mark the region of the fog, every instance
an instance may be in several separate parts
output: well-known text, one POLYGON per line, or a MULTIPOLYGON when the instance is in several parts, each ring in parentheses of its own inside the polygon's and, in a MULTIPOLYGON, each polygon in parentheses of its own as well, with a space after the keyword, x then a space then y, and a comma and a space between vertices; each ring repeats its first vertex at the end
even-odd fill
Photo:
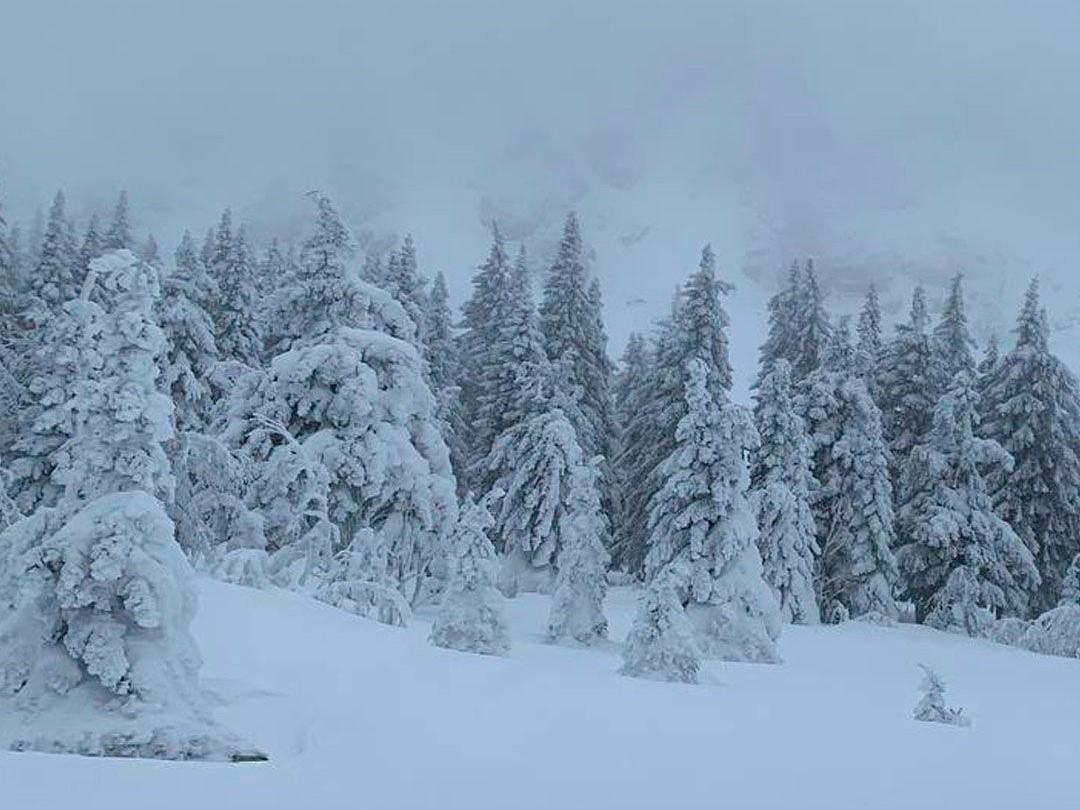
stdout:
POLYGON ((486 247, 488 221, 498 218, 512 238, 526 241, 539 267, 568 208, 578 209, 606 292, 613 348, 667 307, 673 285, 694 266, 701 243, 713 242, 725 273, 738 284, 735 340, 744 379, 760 334, 761 302, 783 266, 795 256, 814 256, 838 310, 852 307, 871 277, 884 287, 886 305, 896 314, 916 279, 936 289, 956 270, 967 272, 977 332, 1006 334, 1023 284, 1037 272, 1048 291, 1058 349, 1072 361, 1080 212, 1080 111, 1077 82, 1080 6, 1074 3, 696 2, 353 2, 272 0, 39 2, 10 0, 0 10, 0 192, 14 218, 27 219, 62 186, 80 217, 128 188, 141 232, 152 231, 169 251, 185 226, 201 233, 227 204, 259 234, 297 235, 308 212, 303 193, 316 187, 331 192, 363 239, 414 232, 426 270, 445 269, 459 300, 486 247))

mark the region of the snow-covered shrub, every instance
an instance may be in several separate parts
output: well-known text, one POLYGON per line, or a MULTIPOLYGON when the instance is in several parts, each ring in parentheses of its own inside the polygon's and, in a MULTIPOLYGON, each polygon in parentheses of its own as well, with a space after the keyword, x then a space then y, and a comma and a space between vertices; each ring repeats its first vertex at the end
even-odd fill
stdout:
POLYGON ((995 622, 989 631, 988 638, 994 642, 1012 646, 1022 646, 1023 640, 1031 626, 1030 622, 1014 617, 1006 617, 995 622))
POLYGON ((273 584, 269 571, 269 558, 265 550, 256 548, 238 548, 229 550, 219 547, 223 550, 221 556, 212 569, 212 575, 221 581, 242 586, 263 589, 268 588, 273 584))
POLYGON ((469 495, 461 509, 458 525, 453 537, 453 556, 450 581, 443 595, 440 608, 432 627, 430 641, 437 646, 468 652, 493 655, 505 655, 509 649, 510 643, 507 627, 501 611, 501 596, 494 584, 496 562, 494 549, 487 535, 495 523, 485 503, 476 503, 469 495))
POLYGON ((676 570, 668 569, 653 579, 642 594, 637 615, 624 647, 621 674, 657 680, 691 683, 696 683, 701 659, 701 652, 695 638, 695 632, 688 619, 680 597, 676 570))
POLYGON ((965 727, 970 726, 970 720, 964 716, 962 709, 946 707, 944 699, 945 687, 944 682, 937 673, 923 665, 919 665, 925 674, 919 688, 923 695, 913 712, 913 716, 917 720, 927 722, 934 722, 965 727))
POLYGON ((389 574, 387 559, 389 543, 382 534, 369 528, 356 530, 352 544, 336 555, 330 569, 315 593, 316 598, 343 610, 393 626, 405 626, 411 621, 412 611, 409 603, 399 591, 395 579, 389 574))

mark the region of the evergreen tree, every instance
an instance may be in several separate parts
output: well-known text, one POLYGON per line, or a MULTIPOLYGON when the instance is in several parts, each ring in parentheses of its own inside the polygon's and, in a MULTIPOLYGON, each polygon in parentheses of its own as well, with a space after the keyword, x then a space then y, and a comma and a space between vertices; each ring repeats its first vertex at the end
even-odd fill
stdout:
POLYGON ((649 401, 648 383, 653 374, 650 348, 643 336, 635 332, 630 335, 621 361, 620 368, 614 379, 613 392, 617 438, 613 467, 617 477, 616 490, 620 496, 618 510, 614 516, 614 534, 612 548, 613 565, 624 571, 640 571, 644 556, 644 542, 636 546, 634 542, 640 532, 635 531, 633 516, 640 511, 638 497, 643 488, 638 473, 649 450, 643 432, 647 424, 641 413, 649 401))
POLYGON ((428 308, 425 318, 428 330, 426 348, 431 385, 437 400, 437 408, 455 477, 458 483, 458 494, 464 495, 468 457, 466 439, 468 429, 465 422, 461 398, 460 380, 462 363, 458 351, 459 347, 455 338, 448 291, 443 273, 438 271, 434 279, 428 301, 428 308))
POLYGON ((1058 605, 1080 605, 1080 554, 1077 554, 1073 559, 1063 579, 1061 591, 1058 605))
MULTIPOLYGON (((482 470, 494 442, 501 431, 496 412, 490 412, 490 402, 497 396, 495 383, 505 362, 501 354, 504 347, 497 334, 507 321, 511 306, 511 268, 501 233, 494 223, 492 243, 487 259, 472 279, 472 294, 462 307, 465 329, 459 338, 460 356, 462 361, 461 376, 462 407, 466 423, 471 427, 468 445, 470 470, 482 470)), ((473 487, 480 491, 487 491, 481 487, 473 487)))
POLYGON ((121 191, 114 209, 112 218, 101 246, 105 251, 124 249, 134 249, 134 242, 131 231, 128 197, 126 191, 121 191))
POLYGON ((161 443, 171 436, 170 402, 155 389, 156 360, 165 342, 152 317, 157 275, 125 250, 94 260, 88 284, 101 285, 104 308, 85 296, 65 304, 65 312, 81 327, 85 353, 96 361, 83 366, 64 408, 72 414, 76 429, 60 452, 54 478, 64 489, 58 507, 40 509, 0 535, 9 559, 0 588, 0 597, 14 605, 0 623, 0 694, 26 713, 25 735, 14 748, 99 755, 191 759, 266 758, 243 748, 212 723, 210 706, 198 682, 199 656, 188 628, 195 612, 192 573, 174 538, 174 529, 161 501, 171 495, 172 481, 161 443), (91 728, 55 723, 60 716, 95 719, 91 728))
MULTIPOLYGON (((924 441, 929 429, 937 394, 935 390, 931 339, 928 332, 929 318, 924 289, 919 285, 914 292, 908 321, 897 325, 895 337, 886 349, 880 381, 884 430, 895 464, 900 465, 914 446, 924 441)), ((897 492, 899 502, 903 503, 904 493, 897 492)))
POLYGON ((425 288, 425 281, 420 274, 418 267, 416 249, 413 237, 408 234, 397 251, 392 251, 382 280, 382 287, 400 303, 416 326, 416 339, 419 346, 425 344, 427 333, 426 312, 428 308, 427 294, 425 288))
POLYGON ((72 241, 65 209, 65 198, 62 191, 58 191, 51 206, 46 227, 43 235, 37 264, 29 279, 30 294, 37 313, 31 316, 39 328, 50 313, 56 313, 64 303, 77 295, 75 266, 77 259, 76 245, 72 241))
POLYGON ((679 422, 674 450, 660 467, 663 484, 649 504, 649 550, 644 565, 648 582, 660 576, 675 576, 681 599, 699 629, 699 642, 704 653, 727 660, 777 662, 779 658, 775 645, 781 627, 779 606, 762 576, 762 561, 757 547, 758 531, 748 494, 749 478, 745 453, 756 445, 757 435, 748 413, 724 399, 717 401, 709 383, 709 366, 701 359, 691 359, 685 369, 686 414, 679 422))
POLYGON ((260 367, 263 348, 260 330, 258 279, 257 269, 246 240, 243 225, 233 233, 230 211, 226 210, 222 216, 214 237, 207 268, 218 289, 217 301, 211 313, 215 323, 215 337, 221 357, 226 360, 233 360, 253 368, 260 367))
POLYGON ((139 248, 138 253, 140 260, 153 267, 160 269, 162 262, 160 254, 160 249, 156 239, 151 232, 139 248))
POLYGON ((767 306, 768 334, 759 351, 759 369, 754 388, 759 388, 763 381, 771 372, 775 363, 782 359, 794 364, 798 357, 798 335, 797 328, 799 315, 798 306, 803 277, 798 262, 792 262, 785 285, 770 297, 767 306))
POLYGON ((315 229, 303 245, 297 270, 270 300, 268 322, 277 325, 270 342, 276 352, 267 371, 246 375, 230 397, 226 440, 256 464, 266 464, 278 439, 265 420, 282 425, 299 444, 312 447, 330 472, 329 515, 339 533, 335 567, 326 574, 323 599, 378 618, 402 614, 398 602, 415 604, 432 595, 438 569, 445 557, 445 542, 456 519, 453 478, 435 410, 436 402, 423 376, 424 364, 413 343, 414 326, 402 308, 384 292, 361 281, 352 263, 353 240, 328 199, 319 195, 315 229))
POLYGON ((884 343, 880 302, 876 286, 871 284, 858 318, 857 327, 857 341, 855 353, 856 369, 867 385, 869 391, 877 402, 880 398, 878 387, 878 377, 884 352, 884 343))
MULTIPOLYGON (((505 493, 496 512, 494 534, 496 545, 505 558, 499 584, 505 592, 514 594, 518 589, 548 591, 562 584, 564 592, 559 599, 566 605, 582 595, 579 591, 593 576, 592 569, 580 572, 582 580, 567 579, 572 573, 567 571, 561 582, 555 580, 558 563, 564 551, 568 554, 567 560, 585 563, 591 551, 587 544, 602 536, 604 525, 596 488, 596 471, 584 457, 572 425, 551 394, 540 394, 537 411, 502 434, 495 443, 488 461, 488 469, 494 476, 494 488, 505 493)), ((584 632, 579 626, 570 628, 568 616, 558 622, 560 635, 567 629, 584 632)))
POLYGON ((752 479, 760 533, 758 544, 762 557, 764 577, 778 600, 783 618, 790 623, 815 624, 820 620, 813 579, 815 560, 818 551, 814 519, 810 501, 813 484, 811 472, 811 446, 804 422, 796 410, 788 362, 780 358, 762 381, 757 392, 757 427, 761 441, 755 453, 752 479))
POLYGON ((1000 444, 1014 459, 1013 468, 992 470, 987 480, 998 514, 1011 525, 1034 556, 1043 584, 1031 605, 1036 614, 1056 604, 1065 570, 1080 549, 1080 391, 1075 377, 1049 349, 1047 317, 1040 303, 1037 279, 1029 287, 1015 328, 1016 344, 986 375, 982 404, 982 434, 1000 444))
POLYGON ((915 604, 917 620, 945 629, 956 628, 974 635, 984 635, 994 619, 1004 615, 1025 617, 1029 601, 1039 582, 1033 558, 1013 529, 995 514, 980 470, 995 467, 1009 468, 1011 460, 995 441, 977 438, 977 398, 971 371, 961 371, 935 408, 929 442, 914 448, 902 472, 913 495, 897 516, 907 542, 896 553, 907 597, 915 604))
POLYGON ((105 252, 104 239, 100 231, 100 222, 98 214, 95 212, 91 214, 79 251, 75 274, 76 289, 81 289, 87 274, 90 262, 105 252))
POLYGON ((213 323, 206 309, 216 300, 217 291, 199 257, 193 238, 186 230, 175 254, 175 269, 162 281, 162 295, 157 304, 158 320, 166 338, 166 350, 161 362, 161 383, 172 399, 178 430, 202 430, 208 423, 212 402, 212 393, 209 380, 218 356, 213 323))
POLYGON ((623 431, 623 447, 620 454, 620 478, 631 482, 621 497, 625 505, 618 541, 619 557, 630 570, 640 572, 648 547, 648 505, 663 482, 658 468, 674 450, 679 421, 686 415, 685 370, 690 359, 702 360, 707 368, 706 380, 713 398, 725 401, 732 376, 726 331, 729 321, 722 300, 732 287, 716 276, 712 250, 707 245, 703 250, 698 272, 692 275, 678 292, 671 317, 659 324, 650 371, 634 399, 634 415, 623 431))
POLYGON ((496 554, 487 535, 493 525, 493 519, 485 503, 476 503, 470 494, 465 500, 452 541, 451 577, 432 628, 430 641, 437 646, 468 652, 492 655, 506 655, 510 646, 509 632, 500 607, 501 596, 495 587, 496 554))
POLYGON ((829 316, 824 304, 824 297, 820 288, 815 268, 812 260, 806 260, 795 300, 794 313, 794 321, 796 326, 795 343, 795 354, 792 364, 793 378, 798 381, 803 379, 821 365, 828 342, 831 329, 829 316))
POLYGON ((963 298, 963 276, 959 273, 953 277, 943 313, 933 332, 932 355, 934 374, 934 390, 939 393, 947 391, 958 374, 974 375, 976 371, 976 363, 974 355, 975 342, 970 333, 963 298))
POLYGON ((620 671, 623 675, 675 682, 696 683, 701 659, 701 652, 679 595, 685 586, 677 566, 663 571, 648 584, 641 598, 638 612, 623 649, 624 663, 620 671))
MULTIPOLYGON (((590 280, 577 218, 572 212, 567 218, 556 256, 545 281, 540 321, 547 357, 551 362, 560 361, 566 363, 569 387, 580 392, 580 419, 569 414, 584 452, 589 456, 598 455, 609 461, 611 457, 611 438, 613 434, 610 392, 611 364, 606 354, 606 335, 603 328, 599 285, 590 280)), ((610 482, 606 475, 602 485, 607 488, 610 482)))

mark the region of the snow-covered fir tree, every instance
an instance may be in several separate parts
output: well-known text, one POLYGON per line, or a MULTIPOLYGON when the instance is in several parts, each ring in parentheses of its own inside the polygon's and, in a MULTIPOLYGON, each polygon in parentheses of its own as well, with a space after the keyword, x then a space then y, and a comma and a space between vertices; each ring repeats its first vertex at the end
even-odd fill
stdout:
POLYGON ((190 233, 185 232, 175 253, 173 272, 163 279, 161 296, 157 304, 157 317, 166 339, 166 350, 161 361, 161 384, 173 401, 176 423, 179 430, 202 430, 206 425, 210 414, 212 394, 209 377, 218 358, 213 322, 207 311, 215 302, 217 289, 202 263, 190 233))
POLYGON ((672 315, 659 324, 648 374, 634 395, 632 417, 623 429, 619 476, 629 484, 622 494, 623 509, 618 544, 620 561, 631 571, 640 572, 648 547, 648 505, 663 482, 659 467, 674 449, 678 424, 687 411, 684 376, 688 361, 694 358, 703 361, 708 369, 707 383, 714 398, 725 400, 732 376, 726 331, 729 321, 722 300, 732 287, 717 276, 711 248, 707 245, 702 251, 699 268, 680 289, 674 301, 672 315))
POLYGON ((869 390, 876 402, 880 397, 877 382, 884 351, 884 342, 880 301, 876 286, 871 283, 858 317, 856 330, 857 338, 855 350, 856 371, 866 382, 869 390))
POLYGON ((208 257, 204 259, 207 269, 217 288, 216 300, 210 314, 215 324, 215 339, 222 359, 235 361, 253 368, 259 367, 262 359, 263 343, 260 328, 258 270, 248 245, 243 226, 233 232, 231 211, 225 210, 214 233, 208 257))
POLYGON ((105 251, 110 251, 122 249, 134 249, 135 245, 131 230, 128 196, 126 191, 121 191, 116 202, 110 222, 102 241, 101 248, 105 251))
POLYGON ((354 242, 328 198, 318 195, 316 227, 303 245, 296 271, 271 299, 267 323, 276 325, 269 342, 276 352, 266 371, 246 375, 230 400, 226 439, 254 464, 267 464, 281 438, 260 427, 268 419, 280 424, 330 471, 329 515, 339 534, 334 567, 324 575, 326 600, 370 615, 387 616, 385 598, 394 598, 384 585, 396 591, 398 600, 414 604, 432 595, 445 557, 446 541, 456 519, 455 484, 436 412, 436 402, 424 378, 424 363, 413 341, 416 328, 400 305, 386 293, 361 281, 351 262, 354 242))
MULTIPOLYGON (((499 227, 493 224, 491 247, 487 258, 473 277, 471 297, 462 305, 464 331, 459 337, 461 365, 460 385, 464 418, 470 427, 468 446, 470 470, 483 470, 495 440, 504 428, 499 410, 492 410, 490 403, 498 397, 500 372, 505 367, 504 346, 499 339, 499 332, 507 320, 511 305, 511 266, 499 227)), ((470 483, 479 491, 485 491, 470 479, 470 483)))
POLYGON ((623 675, 673 682, 696 683, 702 656, 693 628, 684 609, 680 595, 685 589, 686 575, 679 564, 666 568, 647 585, 641 597, 637 613, 623 649, 623 665, 620 671, 623 675))
POLYGON ((829 315, 826 308, 813 261, 808 259, 805 263, 796 294, 793 311, 796 328, 795 339, 795 354, 792 363, 792 372, 794 380, 801 380, 821 365, 829 339, 831 328, 829 315))
POLYGON ((757 435, 749 413, 723 398, 718 401, 709 382, 710 367, 704 360, 690 359, 685 368, 686 415, 679 421, 675 447, 658 472, 663 483, 649 503, 649 550, 644 565, 648 582, 665 575, 668 568, 679 574, 680 597, 697 631, 702 652, 726 660, 772 662, 779 660, 776 644, 780 630, 780 607, 763 577, 761 557, 757 547, 758 529, 748 494, 749 477, 746 453, 756 445, 757 435))
POLYGON ((1064 572, 1080 549, 1080 388, 1073 373, 1049 350, 1047 318, 1040 303, 1037 279, 1031 281, 1015 328, 1016 344, 987 374, 983 384, 981 433, 999 444, 1015 459, 1012 468, 992 470, 987 479, 999 515, 1011 525, 1034 556, 1043 583, 1031 606, 1036 614, 1057 604, 1064 572))
POLYGON ((642 457, 650 450, 641 434, 648 424, 640 415, 648 402, 648 383, 653 374, 651 352, 648 343, 640 333, 635 332, 630 335, 617 373, 613 381, 613 399, 617 439, 615 443, 616 451, 612 467, 617 478, 616 489, 619 494, 618 508, 613 517, 612 563, 615 568, 627 571, 639 571, 643 562, 644 544, 635 547, 634 540, 637 535, 632 526, 632 515, 636 512, 635 501, 642 484, 635 474, 642 466, 642 457), (636 557, 634 551, 641 551, 636 557))
POLYGON ((956 629, 974 635, 984 635, 996 617, 1027 615, 1030 596, 1034 595, 1039 579, 1031 553, 1009 525, 996 515, 980 470, 1011 467, 1011 459, 995 441, 978 438, 977 396, 971 371, 959 371, 947 393, 937 402, 927 443, 914 447, 901 472, 912 495, 896 517, 906 541, 896 554, 906 596, 914 603, 918 620, 943 629, 956 629))
POLYGON ((797 327, 799 314, 797 310, 799 292, 802 284, 802 274, 800 266, 797 261, 791 264, 784 285, 770 297, 767 303, 767 317, 768 331, 766 340, 759 349, 759 368, 754 388, 759 388, 764 378, 770 374, 775 363, 782 359, 794 364, 798 357, 798 340, 797 327))
POLYGON ((933 331, 932 355, 935 392, 942 393, 948 390, 957 374, 975 375, 977 368, 975 357, 975 342, 970 333, 963 296, 963 274, 953 276, 943 312, 933 331))
POLYGON ((492 655, 506 655, 510 646, 509 632, 501 609, 502 597, 495 586, 497 563, 496 555, 488 534, 493 525, 493 519, 486 503, 477 501, 469 494, 463 503, 451 543, 450 579, 441 599, 439 611, 432 626, 430 640, 437 646, 467 652, 492 655))
POLYGON ((937 673, 924 665, 920 665, 923 671, 923 677, 920 687, 922 697, 913 712, 914 719, 926 722, 935 722, 965 727, 971 724, 961 709, 955 709, 947 707, 944 700, 945 688, 945 683, 937 673))
MULTIPOLYGON (((51 206, 39 253, 39 259, 29 278, 29 290, 34 306, 43 306, 46 312, 56 313, 65 302, 75 297, 78 292, 76 285, 76 267, 78 252, 70 231, 70 226, 65 209, 65 197, 62 191, 58 191, 51 206)), ((32 316, 37 326, 44 324, 45 316, 38 314, 32 316)))
POLYGON ((1059 606, 1065 604, 1080 605, 1080 554, 1077 554, 1073 559, 1063 578, 1059 600, 1059 606))
POLYGON ((54 478, 64 489, 57 508, 42 508, 0 534, 5 560, 0 598, 7 609, 0 623, 0 696, 22 716, 16 749, 175 759, 222 759, 261 758, 213 723, 210 702, 198 683, 199 655, 188 628, 196 610, 191 570, 176 542, 162 499, 171 496, 172 480, 162 444, 172 433, 169 399, 156 390, 156 359, 164 349, 164 339, 152 316, 158 274, 126 250, 94 260, 87 284, 101 287, 103 306, 90 300, 89 291, 65 305, 65 312, 79 325, 88 358, 64 407, 72 413, 76 431, 60 451, 54 478))
POLYGON ((445 441, 449 450, 451 465, 458 483, 458 494, 464 494, 466 481, 468 457, 466 435, 468 430, 466 426, 461 398, 460 378, 462 365, 449 302, 449 296, 444 274, 438 271, 435 276, 427 302, 428 309, 425 315, 427 334, 425 346, 430 382, 437 401, 437 408, 445 441))
POLYGON ((556 255, 545 279, 540 314, 541 330, 548 359, 565 363, 569 388, 580 392, 578 414, 567 413, 573 424, 583 451, 590 456, 601 455, 602 471, 601 485, 607 505, 614 495, 609 491, 613 485, 609 467, 614 433, 612 416, 611 385, 612 365, 607 355, 607 338, 603 325, 600 287, 589 271, 577 216, 571 212, 567 217, 556 255))
POLYGON ((804 381, 799 407, 807 421, 814 450, 814 474, 818 485, 813 498, 820 553, 817 575, 818 602, 826 619, 841 614, 854 617, 873 612, 890 618, 896 615, 894 592, 898 580, 893 548, 895 538, 892 490, 889 475, 889 453, 882 434, 881 414, 855 369, 846 319, 833 331, 822 366, 804 381))
POLYGON ((391 251, 386 267, 382 275, 382 287, 396 300, 400 303, 416 327, 415 332, 417 344, 423 346, 426 342, 428 324, 426 318, 428 306, 426 283, 418 268, 416 247, 412 235, 407 234, 398 250, 391 251))
POLYGON ((758 543, 762 559, 764 579, 773 590, 785 621, 803 624, 816 624, 821 619, 814 586, 815 559, 818 552, 815 523, 810 499, 814 483, 811 472, 811 446, 804 422, 797 411, 788 361, 779 358, 761 382, 756 393, 756 421, 760 442, 753 456, 752 484, 760 533, 758 543))
POLYGON ((88 221, 79 250, 78 257, 74 272, 77 290, 81 288, 87 274, 90 262, 105 252, 104 236, 101 232, 100 218, 97 212, 92 212, 88 221))
MULTIPOLYGON (((920 285, 914 290, 908 320, 897 325, 896 334, 885 350, 879 382, 884 431, 895 463, 901 464, 913 447, 924 441, 929 429, 937 393, 935 386, 931 337, 929 331, 929 316, 924 289, 920 285)), ((897 492, 898 501, 902 503, 905 495, 897 492)))

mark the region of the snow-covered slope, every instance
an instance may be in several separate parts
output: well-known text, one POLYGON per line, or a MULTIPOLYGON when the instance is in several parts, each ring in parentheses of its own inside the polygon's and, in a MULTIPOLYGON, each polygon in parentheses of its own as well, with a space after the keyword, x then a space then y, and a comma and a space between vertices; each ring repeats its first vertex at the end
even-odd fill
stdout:
MULTIPOLYGON (((425 618, 405 630, 378 625, 288 592, 261 592, 204 580, 195 632, 204 652, 206 683, 224 700, 219 718, 270 752, 270 763, 231 765, 105 760, 51 755, 0 753, 4 810, 127 810, 218 810, 452 808, 516 810, 531 808, 689 808, 693 807, 908 810, 1067 807, 1075 801, 1076 730, 1080 725, 1080 661, 1052 658, 912 626, 885 628, 859 623, 817 628, 786 628, 781 643, 783 666, 706 663, 698 687, 621 678, 618 644, 587 650, 552 647, 541 642, 548 604, 545 597, 523 596, 506 605, 515 645, 505 660, 452 652, 429 646, 425 618), (965 707, 974 724, 970 730, 913 721, 921 661, 939 671, 949 684, 948 702, 965 707)), ((634 593, 619 587, 607 600, 613 638, 621 641, 633 616, 634 593)))

